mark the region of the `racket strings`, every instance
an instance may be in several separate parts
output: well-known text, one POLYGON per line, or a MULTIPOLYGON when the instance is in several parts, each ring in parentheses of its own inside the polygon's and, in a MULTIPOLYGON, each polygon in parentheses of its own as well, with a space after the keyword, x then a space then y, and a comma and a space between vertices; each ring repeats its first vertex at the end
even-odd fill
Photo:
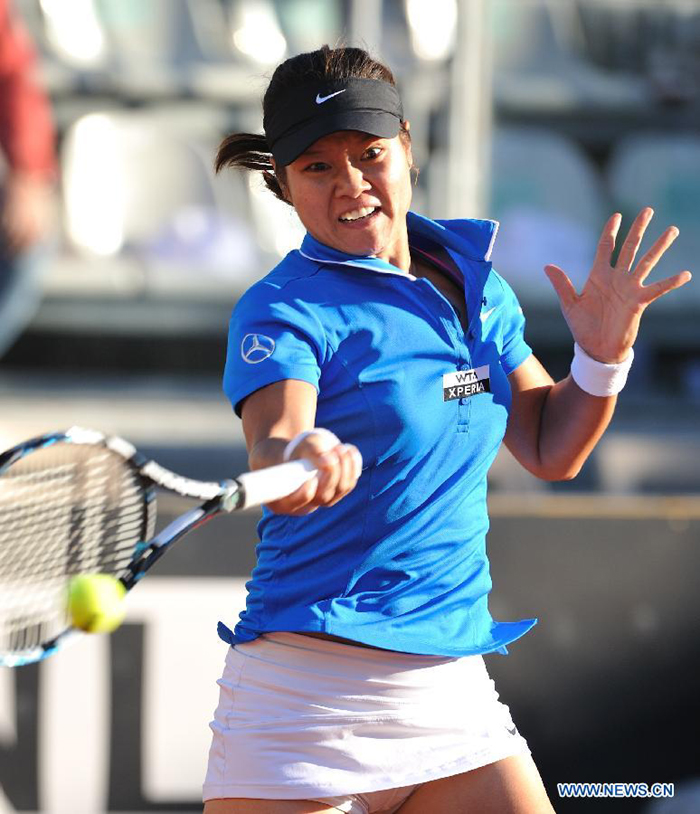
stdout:
POLYGON ((66 599, 67 585, 72 576, 83 573, 102 573, 118 576, 125 571, 139 542, 150 537, 153 531, 154 513, 139 475, 121 456, 100 445, 58 443, 31 453, 15 463, 0 475, 0 652, 24 652, 49 641, 67 627, 66 599))

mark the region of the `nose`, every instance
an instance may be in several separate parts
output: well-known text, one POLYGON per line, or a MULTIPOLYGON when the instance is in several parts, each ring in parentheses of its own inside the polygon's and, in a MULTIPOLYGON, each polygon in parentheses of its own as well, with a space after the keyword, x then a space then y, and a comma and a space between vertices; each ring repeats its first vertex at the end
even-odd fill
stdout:
POLYGON ((336 192, 339 197, 346 196, 354 198, 358 197, 363 192, 370 189, 371 185, 364 176, 362 169, 348 161, 342 165, 337 174, 336 181, 336 192))

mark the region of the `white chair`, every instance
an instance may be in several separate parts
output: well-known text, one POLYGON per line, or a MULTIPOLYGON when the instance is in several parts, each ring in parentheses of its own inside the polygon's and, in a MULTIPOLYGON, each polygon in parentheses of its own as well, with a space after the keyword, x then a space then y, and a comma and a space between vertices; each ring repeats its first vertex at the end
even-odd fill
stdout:
MULTIPOLYGON (((648 230, 639 255, 649 247, 663 229, 672 224, 679 228, 680 235, 659 264, 651 279, 664 276, 686 269, 697 270, 700 257, 700 137, 690 134, 643 133, 626 137, 616 144, 608 166, 607 175, 610 193, 615 205, 626 216, 627 224, 645 206, 652 205, 656 214, 648 230)), ((685 310, 700 303, 700 292, 697 285, 691 284, 661 300, 656 307, 672 310, 685 310)))
POLYGON ((575 143, 561 135, 543 128, 498 128, 494 134, 492 150, 489 216, 501 222, 492 257, 494 267, 509 280, 524 303, 556 303, 556 296, 543 271, 544 264, 553 263, 563 268, 578 288, 585 281, 593 259, 598 238, 608 211, 602 184, 592 163, 575 143))
POLYGON ((249 202, 243 180, 234 175, 224 184, 215 183, 212 162, 216 133, 198 133, 196 112, 189 112, 190 123, 175 111, 130 111, 91 114, 78 120, 66 134, 61 155, 66 233, 72 246, 88 259, 95 272, 100 268, 99 258, 106 260, 124 259, 124 276, 114 287, 131 280, 125 287, 170 296, 180 292, 196 298, 214 298, 224 290, 244 289, 260 270, 259 253, 254 234, 249 225, 249 202))
POLYGON ((535 111, 546 112, 560 112, 582 107, 592 110, 640 110, 647 101, 646 88, 642 78, 605 71, 585 59, 578 45, 582 35, 580 15, 575 3, 546 0, 494 0, 489 4, 492 18, 494 68, 494 96, 499 105, 531 114, 535 111))
POLYGON ((141 99, 157 99, 195 96, 220 99, 228 102, 257 101, 257 88, 247 64, 237 64, 225 9, 219 0, 122 0, 102 3, 98 0, 41 0, 19 0, 23 14, 41 51, 42 71, 51 88, 62 93, 83 88, 141 99))

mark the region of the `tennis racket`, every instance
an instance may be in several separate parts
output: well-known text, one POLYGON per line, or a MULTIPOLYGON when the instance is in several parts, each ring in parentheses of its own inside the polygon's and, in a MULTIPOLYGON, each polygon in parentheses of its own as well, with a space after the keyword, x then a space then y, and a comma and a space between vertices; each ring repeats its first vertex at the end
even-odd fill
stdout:
POLYGON ((249 473, 221 483, 196 481, 177 475, 142 455, 127 441, 118 437, 107 437, 96 431, 74 427, 67 431, 48 434, 30 440, 0 454, 0 666, 18 666, 42 660, 51 655, 81 632, 71 626, 66 603, 68 582, 78 574, 107 574, 120 580, 129 591, 175 542, 218 514, 260 505, 283 497, 297 489, 317 472, 308 461, 298 460, 249 473), (179 516, 154 537, 157 488, 204 502, 179 516))

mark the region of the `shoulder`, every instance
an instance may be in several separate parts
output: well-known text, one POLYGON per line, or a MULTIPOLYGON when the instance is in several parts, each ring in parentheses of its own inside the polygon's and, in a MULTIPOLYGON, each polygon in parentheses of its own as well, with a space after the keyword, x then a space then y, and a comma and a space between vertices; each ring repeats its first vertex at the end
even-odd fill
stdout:
POLYGON ((320 305, 318 278, 319 264, 300 259, 297 252, 291 252, 283 261, 263 278, 254 284, 240 297, 233 310, 229 324, 229 338, 237 341, 242 337, 261 334, 272 338, 279 343, 283 335, 301 337, 319 348, 321 355, 325 354, 327 314, 320 305))
POLYGON ((250 293, 254 296, 258 296, 275 291, 280 291, 286 288, 302 288, 307 285, 321 269, 321 264, 311 259, 304 257, 299 250, 292 250, 270 272, 249 288, 244 296, 250 293))
POLYGON ((496 289, 501 292, 504 297, 517 300, 517 297, 513 289, 506 279, 497 271, 495 269, 491 268, 489 276, 489 283, 496 289))
POLYGON ((297 249, 285 256, 282 261, 265 276, 255 283, 242 294, 235 307, 234 313, 266 305, 299 302, 303 302, 305 293, 311 291, 315 283, 315 277, 320 269, 320 264, 303 257, 297 249))

